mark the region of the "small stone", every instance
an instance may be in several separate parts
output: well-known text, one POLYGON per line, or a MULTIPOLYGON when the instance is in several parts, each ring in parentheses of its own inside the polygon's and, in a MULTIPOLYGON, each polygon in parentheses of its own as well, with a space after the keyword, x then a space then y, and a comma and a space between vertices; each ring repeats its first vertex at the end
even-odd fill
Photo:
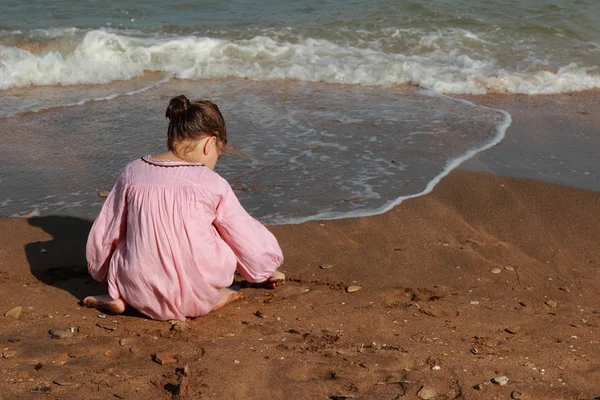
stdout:
POLYGON ((505 266, 504 269, 508 271, 514 271, 514 267, 509 266, 505 266))
POLYGON ((13 357, 17 355, 17 352, 15 351, 6 351, 2 353, 2 357, 4 358, 8 358, 13 357))
POLYGON ((595 314, 600 314, 600 309, 596 309, 596 310, 591 311, 595 314))
POLYGON ((517 325, 513 325, 515 326, 511 326, 507 327, 504 329, 507 333, 514 334, 518 333, 521 329, 521 326, 517 325))
POLYGON ((115 323, 105 323, 99 322, 95 324, 97 326, 104 329, 111 331, 116 331, 117 329, 117 324, 115 323))
POLYGON ((545 304, 552 308, 557 308, 558 306, 558 302, 557 302, 553 300, 548 300, 544 302, 546 303, 545 304))
POLYGON ((505 376, 499 376, 491 379, 491 382, 500 386, 504 386, 507 384, 509 379, 505 376))
POLYGON ((470 301, 469 304, 474 305, 479 305, 480 303, 479 301, 473 300, 475 301, 470 301))
POLYGON ((334 268, 334 265, 332 264, 322 264, 321 263, 320 268, 325 270, 326 269, 330 269, 334 268))
POLYGON ((525 301, 520 301, 519 304, 523 307, 527 307, 529 306, 528 303, 524 302, 525 301))
POLYGON ((234 360, 235 365, 236 364, 240 364, 240 361, 238 360, 234 360))
POLYGON ((489 271, 494 274, 498 274, 501 273, 501 269, 499 268, 494 268, 489 271))
POLYGON ((12 338, 8 339, 8 342, 13 343, 19 342, 21 340, 16 338, 15 338, 12 338))
POLYGON ((568 293, 570 293, 570 289, 567 287, 560 287, 559 289, 568 293))
POLYGON ((34 367, 35 370, 38 371, 43 368, 43 364, 41 363, 37 363, 34 367))
POLYGON ((362 288, 359 286, 349 286, 348 288, 347 286, 346 292, 351 293, 353 293, 358 291, 362 288))
POLYGON ((104 198, 108 197, 110 193, 109 191, 99 191, 98 194, 99 197, 104 198))
POLYGON ((106 319, 107 317, 106 315, 102 314, 98 314, 97 317, 102 319, 106 319))
POLYGON ((51 338, 62 339, 73 337, 73 332, 72 332, 68 330, 59 330, 53 329, 49 331, 49 334, 53 337, 51 338))
POLYGON ((48 252, 48 250, 44 248, 43 248, 40 250, 40 254, 47 254, 48 252))
POLYGON ((153 360, 159 364, 162 365, 167 365, 172 364, 177 362, 177 360, 171 356, 168 355, 163 353, 158 353, 153 356, 153 360))
POLYGON ((58 379, 56 380, 54 380, 53 383, 60 386, 73 386, 78 385, 75 383, 66 381, 58 379))
POLYGON ((18 319, 21 314, 23 307, 22 306, 18 306, 8 311, 3 315, 8 318, 18 319))
POLYGON ((436 370, 441 370, 441 367, 437 365, 436 365, 432 367, 432 370, 438 371, 436 370))
POLYGON ((120 339, 119 341, 119 345, 122 346, 124 346, 128 344, 130 342, 126 339, 120 339))
POLYGON ((26 210, 28 211, 21 212, 20 211, 19 216, 24 217, 25 217, 29 216, 33 214, 33 210, 26 210))
POLYGON ((522 393, 517 391, 513 391, 511 394, 511 399, 517 400, 522 398, 522 393))
POLYGON ((257 310, 257 311, 253 313, 256 317, 261 318, 265 318, 265 317, 261 311, 259 310, 257 310))
POLYGON ((427 400, 435 398, 437 396, 437 392, 434 389, 423 386, 418 392, 417 395, 420 399, 427 400))
POLYGON ((478 391, 483 390, 484 386, 481 384, 477 384, 473 386, 473 389, 478 390, 478 391))
POLYGON ((189 328, 188 327, 187 323, 184 321, 173 321, 172 323, 171 321, 171 326, 170 330, 174 332, 182 332, 189 328))

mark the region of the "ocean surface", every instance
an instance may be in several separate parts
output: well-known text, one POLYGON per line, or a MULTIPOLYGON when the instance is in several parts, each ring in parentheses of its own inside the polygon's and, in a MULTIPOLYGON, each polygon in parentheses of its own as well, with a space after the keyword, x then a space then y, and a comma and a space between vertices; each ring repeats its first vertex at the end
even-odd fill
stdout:
POLYGON ((216 171, 228 179, 251 214, 267 223, 293 223, 313 219, 328 219, 384 212, 404 199, 427 193, 444 175, 470 157, 500 142, 511 120, 508 114, 451 97, 462 94, 552 94, 600 88, 600 2, 593 0, 527 0, 299 1, 130 1, 109 2, 64 0, 31 1, 1 0, 0 5, 0 162, 0 215, 38 215, 61 214, 93 218, 103 203, 97 192, 109 189, 126 163, 140 156, 164 151, 166 127, 164 112, 170 97, 183 93, 192 98, 208 98, 218 103, 225 117, 231 142, 238 152, 224 156, 216 171))

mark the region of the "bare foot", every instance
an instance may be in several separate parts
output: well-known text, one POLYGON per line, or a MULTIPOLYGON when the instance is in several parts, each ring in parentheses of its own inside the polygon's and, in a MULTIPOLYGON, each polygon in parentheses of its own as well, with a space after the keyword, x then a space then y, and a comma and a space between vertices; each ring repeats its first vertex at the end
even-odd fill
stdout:
POLYGON ((125 311, 126 304, 124 300, 120 298, 115 300, 111 298, 107 293, 103 295, 91 296, 86 297, 81 303, 85 306, 91 308, 95 308, 99 310, 108 314, 112 314, 116 315, 121 314, 125 311))
POLYGON ((232 290, 228 288, 222 288, 221 290, 220 288, 221 295, 221 299, 216 305, 213 309, 214 310, 221 308, 227 304, 244 298, 244 296, 241 292, 232 290))
POLYGON ((281 272, 276 270, 273 273, 264 283, 264 287, 272 289, 282 286, 285 282, 286 276, 281 272))

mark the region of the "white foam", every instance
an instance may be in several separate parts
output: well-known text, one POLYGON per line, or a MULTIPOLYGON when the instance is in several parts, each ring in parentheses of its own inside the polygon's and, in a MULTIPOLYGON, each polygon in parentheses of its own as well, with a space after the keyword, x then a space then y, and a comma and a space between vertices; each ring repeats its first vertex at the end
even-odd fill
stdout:
POLYGON ((300 37, 283 39, 259 35, 249 39, 221 39, 197 36, 174 36, 162 37, 136 36, 117 31, 95 30, 85 33, 69 29, 44 32, 47 37, 61 36, 82 37, 75 47, 71 43, 62 49, 38 53, 15 47, 0 46, 0 89, 41 85, 105 84, 117 80, 130 80, 149 71, 168 73, 182 79, 199 79, 235 77, 262 80, 295 79, 303 81, 369 85, 411 84, 445 93, 468 93, 481 94, 489 91, 532 94, 574 91, 600 87, 600 73, 598 67, 573 63, 564 65, 555 62, 544 70, 535 70, 546 62, 529 54, 520 65, 503 65, 486 46, 487 42, 474 33, 459 29, 428 33, 419 38, 414 31, 397 33, 400 37, 393 38, 393 33, 377 36, 364 42, 335 43, 329 40, 300 37), (399 39, 402 52, 393 50, 399 39))

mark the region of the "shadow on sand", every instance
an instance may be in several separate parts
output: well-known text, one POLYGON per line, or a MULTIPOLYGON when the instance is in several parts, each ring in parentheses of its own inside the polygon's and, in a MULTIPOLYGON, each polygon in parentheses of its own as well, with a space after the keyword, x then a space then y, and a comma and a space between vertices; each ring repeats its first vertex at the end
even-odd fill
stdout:
MULTIPOLYGON (((52 240, 40 242, 34 242, 26 244, 24 249, 32 274, 40 281, 46 284, 66 291, 76 298, 77 303, 87 296, 106 293, 106 288, 90 276, 87 270, 87 263, 85 254, 87 239, 94 221, 68 216, 46 216, 44 217, 33 217, 28 219, 30 225, 40 228, 52 236, 52 240)), ((125 314, 133 316, 141 316, 143 315, 128 307, 125 314)))

